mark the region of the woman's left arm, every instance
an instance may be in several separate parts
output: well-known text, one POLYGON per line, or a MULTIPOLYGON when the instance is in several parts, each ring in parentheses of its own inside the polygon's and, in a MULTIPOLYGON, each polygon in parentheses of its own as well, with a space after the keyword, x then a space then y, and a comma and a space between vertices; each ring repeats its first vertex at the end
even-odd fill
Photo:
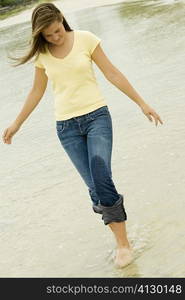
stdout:
POLYGON ((106 78, 114 85, 119 89, 131 99, 140 107, 143 113, 147 116, 150 121, 153 121, 152 117, 153 117, 155 121, 155 125, 157 126, 158 122, 159 121, 162 125, 163 123, 159 115, 147 104, 145 102, 132 86, 127 79, 111 62, 105 54, 103 50, 100 45, 99 43, 98 45, 93 52, 91 57, 92 59, 103 73, 106 78))

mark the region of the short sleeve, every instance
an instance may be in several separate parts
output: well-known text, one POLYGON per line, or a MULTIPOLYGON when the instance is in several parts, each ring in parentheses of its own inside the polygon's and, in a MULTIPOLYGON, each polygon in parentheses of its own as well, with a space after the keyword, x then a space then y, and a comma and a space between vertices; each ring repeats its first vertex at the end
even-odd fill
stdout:
POLYGON ((88 32, 88 36, 87 40, 89 52, 92 56, 92 54, 93 52, 97 46, 101 41, 101 39, 93 33, 88 31, 87 34, 88 32))
POLYGON ((39 54, 34 61, 35 68, 36 67, 43 68, 44 70, 44 66, 41 60, 41 58, 39 54))

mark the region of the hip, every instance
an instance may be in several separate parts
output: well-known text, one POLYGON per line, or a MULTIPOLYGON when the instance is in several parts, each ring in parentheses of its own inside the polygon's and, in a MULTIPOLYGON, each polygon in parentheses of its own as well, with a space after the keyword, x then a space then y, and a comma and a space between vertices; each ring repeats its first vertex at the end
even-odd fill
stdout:
POLYGON ((107 105, 105 105, 89 113, 79 116, 75 117, 65 120, 56 121, 56 127, 57 133, 61 135, 62 134, 68 130, 69 131, 70 129, 70 133, 75 133, 75 132, 80 130, 80 133, 86 133, 91 130, 104 132, 105 130, 110 132, 111 130, 112 132, 112 120, 111 115, 109 109, 107 105))

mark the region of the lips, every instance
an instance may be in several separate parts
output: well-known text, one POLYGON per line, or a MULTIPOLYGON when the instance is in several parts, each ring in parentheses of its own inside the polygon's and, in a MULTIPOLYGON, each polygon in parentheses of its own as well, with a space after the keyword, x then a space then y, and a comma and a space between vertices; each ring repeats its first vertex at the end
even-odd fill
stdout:
POLYGON ((61 38, 56 41, 57 43, 63 40, 63 38, 61 38))

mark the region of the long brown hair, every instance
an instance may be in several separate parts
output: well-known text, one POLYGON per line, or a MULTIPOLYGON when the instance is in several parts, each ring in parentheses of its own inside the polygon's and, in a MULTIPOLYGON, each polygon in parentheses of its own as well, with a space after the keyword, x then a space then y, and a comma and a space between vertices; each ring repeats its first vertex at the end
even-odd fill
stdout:
POLYGON ((19 58, 15 58, 11 57, 10 58, 19 63, 14 64, 14 66, 17 66, 25 63, 35 56, 38 57, 39 53, 45 53, 46 51, 46 46, 48 43, 47 41, 42 34, 43 29, 47 28, 49 25, 55 21, 62 22, 64 27, 66 31, 73 31, 67 22, 65 18, 59 9, 52 3, 46 3, 43 3, 36 6, 32 13, 31 21, 32 23, 32 33, 31 38, 29 42, 30 46, 31 46, 27 54, 19 58))

